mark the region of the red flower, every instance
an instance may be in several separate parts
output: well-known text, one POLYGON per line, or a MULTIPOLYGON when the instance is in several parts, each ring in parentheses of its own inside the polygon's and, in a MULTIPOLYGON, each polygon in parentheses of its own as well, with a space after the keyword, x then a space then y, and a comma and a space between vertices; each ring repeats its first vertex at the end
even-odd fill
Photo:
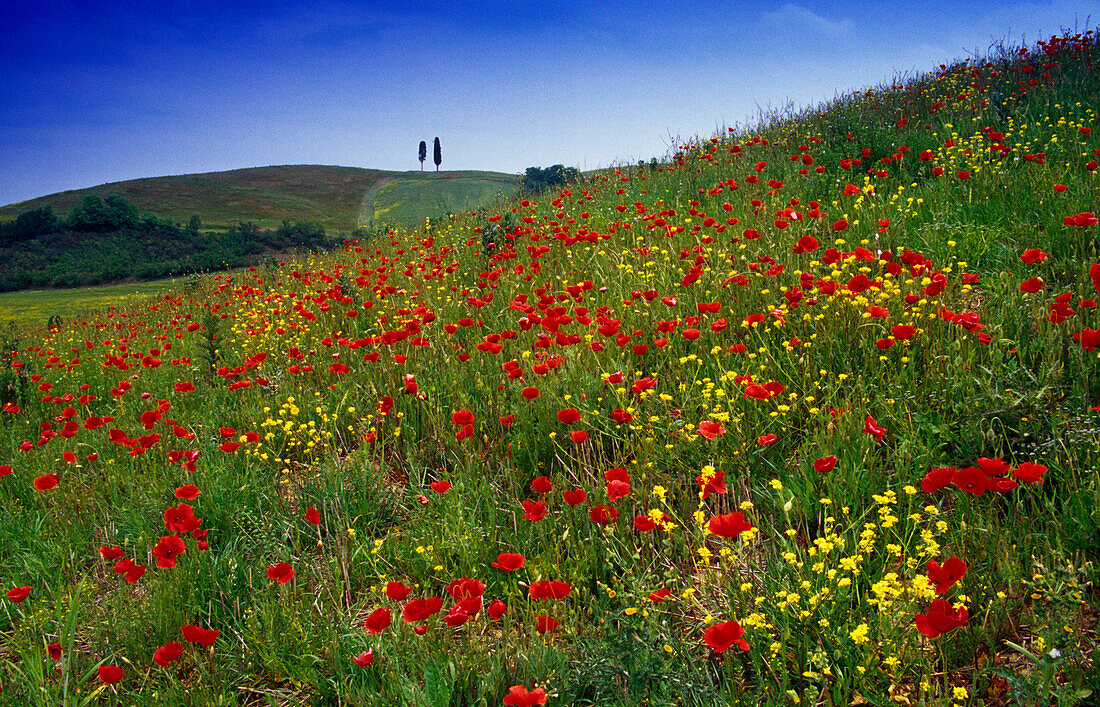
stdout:
POLYGON ((549 493, 552 489, 553 485, 549 478, 545 476, 539 476, 531 482, 531 489, 535 492, 541 494, 549 493))
POLYGON ((123 670, 117 666, 111 665, 100 665, 97 671, 99 680, 104 683, 111 685, 115 684, 121 681, 125 675, 123 670))
POLYGON ((52 489, 59 483, 59 476, 55 474, 48 474, 37 477, 34 481, 33 484, 36 489, 40 491, 44 491, 52 489))
POLYGON ((295 571, 289 563, 281 562, 273 566, 267 567, 267 579, 276 581, 280 584, 284 584, 288 582, 293 578, 295 571))
POLYGON ((759 436, 756 442, 762 446, 768 446, 772 444, 777 440, 777 435, 770 433, 765 435, 759 436))
POLYGON ((814 461, 813 466, 814 470, 820 473, 828 473, 834 469, 838 461, 836 455, 829 455, 829 456, 818 458, 814 461))
POLYGON ((648 595, 648 599, 652 602, 657 603, 662 603, 672 598, 671 590, 667 588, 663 588, 652 592, 648 595))
POLYGON ((587 499, 587 495, 584 489, 578 488, 573 490, 563 492, 563 499, 569 506, 575 506, 585 502, 587 499))
POLYGON ((445 494, 452 486, 450 482, 446 480, 437 480, 430 483, 430 488, 435 492, 439 494, 445 494))
POLYGON ((536 688, 529 693, 525 686, 517 685, 509 688, 508 694, 503 699, 503 704, 509 707, 534 707, 546 704, 547 699, 547 695, 544 689, 540 688, 536 688))
POLYGON ((236 442, 227 442, 218 446, 219 450, 224 452, 229 453, 236 451, 240 446, 240 444, 236 442))
POLYGON ((567 596, 571 591, 571 587, 567 582, 556 580, 547 580, 532 583, 529 588, 529 595, 531 599, 536 600, 562 599, 567 596))
POLYGON ((935 560, 929 560, 926 565, 927 575, 930 581, 936 585, 935 590, 937 594, 943 594, 967 573, 967 564, 958 557, 950 557, 942 566, 935 560))
POLYGON ((965 492, 977 495, 984 493, 990 486, 990 480, 986 473, 977 467, 968 467, 956 472, 952 478, 952 482, 956 487, 965 492))
POLYGON ((475 420, 474 416, 471 412, 464 410, 460 410, 452 413, 452 425, 459 426, 472 425, 475 420))
POLYGON ((881 442, 887 430, 886 428, 878 425, 872 416, 867 415, 865 419, 865 425, 862 431, 875 437, 877 441, 881 442))
POLYGON ((1021 263, 1032 264, 1040 262, 1046 259, 1047 254, 1038 248, 1028 248, 1020 256, 1021 263))
POLYGON ((706 500, 712 492, 720 495, 727 493, 727 486, 724 480, 725 475, 725 471, 717 471, 704 482, 702 474, 696 476, 696 481, 699 486, 700 500, 706 500))
POLYGON ((491 566, 504 571, 511 572, 522 568, 525 563, 525 559, 523 555, 519 553, 500 553, 496 561, 491 563, 491 566))
POLYGON ((180 643, 172 641, 154 651, 153 660, 162 667, 166 667, 168 664, 177 659, 182 655, 183 647, 180 643))
POLYGON ((919 631, 929 638, 934 638, 949 631, 964 625, 968 619, 968 610, 963 608, 956 611, 946 599, 938 598, 932 602, 926 614, 915 614, 915 623, 919 631))
POLYGON ((606 483, 606 490, 609 501, 613 503, 629 495, 631 491, 631 487, 629 483, 616 479, 614 479, 606 483))
POLYGON ((697 429, 698 434, 707 439, 713 440, 718 436, 725 433, 727 431, 720 422, 715 422, 707 420, 700 423, 697 429))
POLYGON ((491 620, 495 621, 500 619, 503 616, 507 609, 506 604, 500 600, 494 600, 487 606, 487 612, 491 620))
POLYGON ((177 535, 163 536, 153 549, 153 553, 157 558, 156 565, 161 568, 173 568, 177 560, 177 556, 185 551, 186 547, 184 541, 177 535))
POLYGON ((188 500, 195 500, 201 493, 197 486, 190 484, 186 485, 182 486, 175 489, 175 496, 177 499, 188 500))
POLYGON ((587 439, 589 435, 586 431, 580 430, 573 430, 569 432, 570 439, 573 443, 578 445, 582 443, 587 439))
POLYGON ((916 329, 912 325, 902 324, 892 326, 891 333, 896 339, 903 340, 908 340, 916 333, 916 329))
POLYGON ((741 651, 749 651, 749 645, 743 638, 744 630, 737 621, 728 621, 715 624, 708 628, 704 635, 704 642, 716 653, 723 653, 736 644, 741 651))
POLYGON ((590 512, 590 519, 595 523, 607 525, 615 522, 618 516, 618 511, 614 507, 607 505, 597 505, 592 508, 590 512))
POLYGON ((387 608, 383 607, 375 610, 366 618, 364 626, 367 632, 371 634, 377 634, 381 632, 391 624, 392 620, 392 612, 387 608))
POLYGON ((181 632, 183 636, 188 642, 195 643, 204 647, 211 647, 220 634, 220 631, 215 629, 203 629, 196 625, 189 624, 181 627, 181 632))
POLYGON ((1042 278, 1036 277, 1022 282, 1019 287, 1020 290, 1026 293, 1036 293, 1042 290, 1045 284, 1042 278))
POLYGON ((581 415, 577 409, 573 408, 567 408, 559 411, 556 416, 559 422, 567 425, 572 424, 580 419, 581 415))
POLYGON ((14 603, 20 603, 26 599, 30 592, 31 588, 30 586, 26 586, 22 587, 15 587, 7 592, 7 598, 14 603))
POLYGON ((137 582, 142 577, 148 568, 143 565, 134 565, 126 570, 124 574, 124 578, 128 583, 133 584, 137 582))
POLYGON ((446 586, 445 591, 457 601, 461 601, 468 598, 483 596, 485 587, 481 581, 469 578, 460 578, 454 580, 446 586))
POLYGON ((105 560, 117 560, 123 557, 125 553, 120 546, 103 546, 98 550, 105 560))
POLYGON ((366 667, 373 661, 375 657, 373 652, 373 648, 371 648, 357 656, 353 657, 353 661, 360 667, 366 667))
POLYGON ((547 515, 547 509, 545 501, 537 501, 523 500, 524 518, 533 522, 541 521, 547 515))
POLYGON ((735 538, 751 528, 751 524, 745 520, 742 512, 734 512, 729 514, 713 516, 708 523, 708 528, 712 534, 722 537, 735 538))
POLYGON ((319 526, 321 521, 317 507, 312 507, 307 508, 305 514, 305 518, 307 522, 315 526, 319 526))
POLYGON ((656 527, 656 522, 647 515, 639 515, 634 518, 633 525, 638 532, 646 532, 654 530, 656 527))
POLYGON ((402 612, 402 616, 405 622, 409 623, 413 623, 424 620, 438 612, 442 607, 442 598, 437 596, 433 596, 428 598, 416 598, 406 603, 402 612))
POLYGON ((388 598, 394 601, 401 601, 405 599, 411 591, 411 588, 404 585, 400 582, 388 582, 386 588, 385 593, 388 598))
POLYGON ((525 387, 521 392, 522 397, 528 400, 533 400, 539 397, 540 392, 537 388, 531 387, 525 387))
POLYGON ((1035 464, 1031 462, 1023 462, 1013 472, 1013 476, 1020 481, 1026 483, 1033 483, 1040 482, 1048 469, 1045 465, 1035 464))
POLYGON ((541 634, 554 631, 562 623, 548 616, 536 616, 536 631, 541 634))

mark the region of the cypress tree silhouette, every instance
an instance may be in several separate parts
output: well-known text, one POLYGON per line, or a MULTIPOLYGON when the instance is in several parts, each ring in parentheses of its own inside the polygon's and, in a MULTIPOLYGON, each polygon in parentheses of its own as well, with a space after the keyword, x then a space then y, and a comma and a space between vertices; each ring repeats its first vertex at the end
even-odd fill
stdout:
POLYGON ((419 160, 421 164, 421 168, 420 171, 423 172, 423 164, 426 160, 427 150, 426 141, 420 141, 419 146, 419 160))
POLYGON ((439 137, 435 137, 434 142, 434 147, 433 154, 437 172, 439 171, 439 167, 442 161, 441 152, 441 147, 439 137))

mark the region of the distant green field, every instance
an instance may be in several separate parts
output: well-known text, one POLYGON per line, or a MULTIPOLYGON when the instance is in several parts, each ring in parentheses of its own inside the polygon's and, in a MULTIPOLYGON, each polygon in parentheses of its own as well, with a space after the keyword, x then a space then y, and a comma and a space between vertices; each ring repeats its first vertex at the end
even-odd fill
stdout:
POLYGON ((70 320, 86 312, 125 305, 129 301, 154 295, 171 286, 174 280, 161 280, 157 281, 74 289, 34 290, 0 293, 0 326, 12 321, 21 326, 44 324, 53 316, 58 316, 65 320, 70 320))
POLYGON ((399 172, 349 167, 312 165, 284 165, 185 175, 157 177, 123 181, 47 195, 0 208, 0 221, 13 219, 25 211, 49 205, 62 217, 89 195, 121 195, 144 212, 185 224, 192 216, 199 216, 204 228, 227 228, 245 220, 266 228, 277 227, 283 220, 320 222, 330 232, 348 232, 376 221, 376 199, 387 223, 413 224, 442 211, 472 209, 492 202, 499 190, 507 196, 518 190, 519 175, 483 171, 399 172))
POLYGON ((366 226, 381 223, 412 225, 422 224, 425 218, 449 213, 459 213, 495 203, 499 199, 507 199, 516 194, 520 188, 516 177, 502 178, 501 174, 488 172, 463 172, 425 173, 411 172, 381 181, 364 199, 359 225, 366 226))

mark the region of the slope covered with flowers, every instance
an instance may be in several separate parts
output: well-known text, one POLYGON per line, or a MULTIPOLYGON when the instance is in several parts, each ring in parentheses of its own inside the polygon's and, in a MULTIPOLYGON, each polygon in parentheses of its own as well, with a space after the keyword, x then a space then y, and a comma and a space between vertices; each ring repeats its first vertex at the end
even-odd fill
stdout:
POLYGON ((0 581, 4 582, 0 696, 35 702, 263 704, 267 701, 370 704, 726 704, 738 696, 767 703, 956 702, 1078 695, 1095 680, 1100 427, 1098 198, 1100 47, 1092 32, 948 66, 916 79, 842 97, 829 105, 685 144, 664 163, 606 170, 568 188, 376 241, 349 243, 342 254, 198 280, 141 308, 105 312, 44 332, 20 332, 8 341, 0 425, 0 581))

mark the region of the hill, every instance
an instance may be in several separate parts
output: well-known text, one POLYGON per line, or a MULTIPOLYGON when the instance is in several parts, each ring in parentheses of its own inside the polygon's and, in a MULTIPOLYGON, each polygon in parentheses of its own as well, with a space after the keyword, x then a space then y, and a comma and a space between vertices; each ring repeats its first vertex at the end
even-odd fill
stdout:
POLYGON ((356 228, 380 223, 414 225, 426 217, 472 209, 494 202, 498 194, 509 197, 518 190, 519 176, 485 171, 401 172, 348 167, 309 165, 288 165, 248 168, 227 171, 135 179, 56 193, 0 207, 0 220, 10 220, 27 211, 49 205, 61 216, 82 203, 86 195, 120 195, 144 212, 183 224, 197 214, 205 227, 224 229, 246 220, 265 228, 278 226, 284 220, 321 223, 329 232, 350 232, 356 228))
POLYGON ((685 141, 664 161, 609 170, 487 210, 240 272, 196 276, 156 297, 40 327, 0 331, 0 587, 0 679, 6 704, 608 705, 612 706, 1093 704, 1100 679, 1100 219, 1100 39, 1090 30, 943 66, 751 126, 685 141))

